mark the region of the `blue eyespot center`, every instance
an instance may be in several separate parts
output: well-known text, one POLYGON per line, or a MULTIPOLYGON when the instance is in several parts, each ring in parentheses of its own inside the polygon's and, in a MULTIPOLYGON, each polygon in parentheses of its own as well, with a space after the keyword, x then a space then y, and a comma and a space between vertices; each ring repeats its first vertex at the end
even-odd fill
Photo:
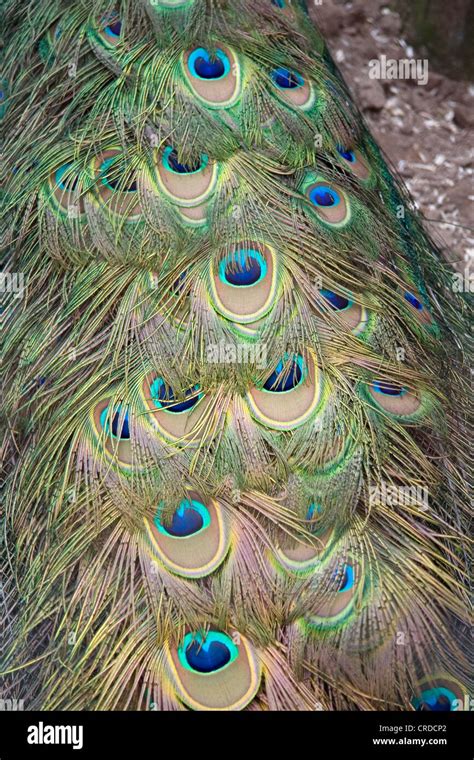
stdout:
POLYGON ((114 411, 112 419, 110 421, 110 411, 108 406, 102 412, 100 418, 101 427, 106 433, 114 438, 121 440, 129 440, 131 436, 130 437, 129 417, 128 410, 124 410, 119 404, 114 411))
POLYGON ((354 569, 352 565, 346 564, 341 578, 336 570, 335 577, 339 579, 339 584, 338 593, 348 591, 354 587, 355 579, 354 569))
POLYGON ((122 24, 120 20, 118 20, 108 25, 105 29, 105 33, 110 36, 116 38, 120 37, 121 34, 122 24))
POLYGON ((162 518, 163 508, 164 504, 160 504, 154 519, 155 526, 160 533, 179 539, 187 538, 195 535, 203 531, 209 526, 211 521, 209 512, 205 505, 196 500, 182 500, 178 507, 173 514, 170 521, 166 521, 162 518))
POLYGON ((212 54, 204 48, 198 48, 191 53, 188 60, 189 70, 194 77, 205 80, 218 80, 223 78, 229 74, 230 70, 230 62, 228 56, 219 48, 212 54))
POLYGON ((316 515, 320 515, 322 512, 322 507, 320 504, 316 504, 313 502, 309 505, 306 516, 306 520, 310 521, 311 520, 316 519, 316 515))
POLYGON ((301 87, 304 85, 304 78, 298 73, 285 68, 277 68, 271 72, 271 77, 276 86, 282 89, 293 89, 301 87))
POLYGON ((176 401, 174 391, 170 386, 166 384, 163 378, 159 377, 154 380, 150 387, 151 396, 153 401, 158 408, 168 412, 179 413, 190 411, 201 399, 204 395, 200 392, 200 386, 197 384, 191 388, 185 391, 185 397, 183 401, 176 401))
POLYGON ((188 174, 197 172, 205 168, 208 163, 208 156, 202 155, 200 159, 195 161, 191 164, 187 164, 179 162, 177 153, 175 149, 171 147, 167 147, 164 152, 163 157, 163 163, 166 169, 175 173, 182 174, 188 174))
POLYGON ((354 163, 356 159, 354 150, 347 150, 344 148, 338 145, 337 150, 340 156, 347 161, 351 163, 354 163))
POLYGON ((105 34, 110 37, 115 39, 120 37, 122 29, 122 22, 117 12, 113 11, 108 13, 102 18, 101 23, 103 29, 105 34))
POLYGON ((346 297, 326 289, 321 289, 320 293, 323 297, 329 304, 332 309, 336 311, 340 311, 344 310, 348 308, 352 305, 352 301, 346 297))
POLYGON ((383 395, 395 397, 401 397, 407 393, 407 389, 400 385, 396 383, 392 383, 384 381, 375 381, 372 383, 372 387, 375 392, 383 395))
POLYGON ((414 308, 419 311, 423 310, 423 305, 415 295, 408 291, 407 290, 404 294, 404 296, 405 300, 414 308))
POLYGON ((120 156, 114 156, 102 162, 100 169, 100 174, 104 185, 115 192, 137 192, 137 183, 135 179, 130 179, 130 177, 123 176, 122 167, 117 164, 121 161, 120 156))
POLYGON ((309 530, 313 532, 317 532, 318 523, 323 511, 322 505, 312 502, 309 506, 307 510, 306 516, 306 520, 310 525, 306 526, 309 530))
POLYGON ((312 189, 309 196, 312 203, 317 206, 326 207, 333 207, 338 205, 341 201, 340 197, 337 191, 327 186, 319 185, 312 189))
POLYGON ((303 357, 299 356, 294 357, 289 366, 287 358, 280 360, 272 374, 268 377, 263 386, 266 391, 274 393, 281 393, 294 390, 302 382, 305 372, 305 365, 303 357))
POLYGON ((230 637, 223 633, 211 631, 204 637, 198 633, 191 633, 186 635, 182 644, 178 650, 178 656, 181 663, 187 669, 202 674, 211 674, 221 670, 235 660, 238 656, 238 649, 230 637))
POLYGON ((172 293, 175 295, 179 295, 183 290, 185 286, 185 281, 188 274, 187 270, 182 272, 179 276, 174 282, 172 286, 172 293))
POLYGON ((436 687, 434 688, 425 690, 411 702, 417 711, 436 711, 445 712, 453 710, 457 699, 455 694, 450 689, 443 687, 436 687))
POLYGON ((195 71, 200 77, 208 79, 219 79, 224 75, 225 69, 224 63, 218 58, 212 61, 201 56, 196 59, 195 64, 195 71))
POLYGON ((247 287, 255 285, 265 277, 267 272, 267 264, 265 259, 259 251, 255 249, 240 249, 225 257, 219 264, 219 278, 226 284, 237 287, 247 287))
POLYGON ((74 191, 77 187, 78 181, 77 175, 72 175, 70 171, 72 165, 71 163, 67 163, 62 166, 56 170, 55 175, 55 184, 62 190, 70 192, 74 191))
POLYGON ((284 8, 285 6, 285 0, 271 0, 271 3, 279 8, 284 8))

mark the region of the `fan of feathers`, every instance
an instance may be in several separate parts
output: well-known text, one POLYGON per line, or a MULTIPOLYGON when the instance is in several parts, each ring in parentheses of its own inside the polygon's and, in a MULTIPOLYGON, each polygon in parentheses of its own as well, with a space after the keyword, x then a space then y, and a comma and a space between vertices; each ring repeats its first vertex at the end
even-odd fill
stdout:
POLYGON ((445 710, 456 709, 470 690, 467 633, 469 380, 467 296, 452 291, 452 272, 425 231, 414 205, 371 136, 319 33, 299 0, 76 0, 5 0, 0 110, 2 136, 3 367, 2 444, 3 463, 0 622, 2 696, 24 698, 27 710, 445 710))

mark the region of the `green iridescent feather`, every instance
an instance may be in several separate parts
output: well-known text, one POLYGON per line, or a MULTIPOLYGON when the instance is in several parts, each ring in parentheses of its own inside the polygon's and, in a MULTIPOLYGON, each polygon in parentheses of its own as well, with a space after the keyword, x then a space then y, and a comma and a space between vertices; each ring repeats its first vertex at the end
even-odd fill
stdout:
POLYGON ((1 113, 3 138, 2 201, 6 212, 1 241, 7 272, 23 274, 23 293, 10 292, 3 315, 4 403, 2 416, 6 486, 3 499, 2 695, 28 696, 28 709, 408 709, 433 707, 433 694, 456 699, 469 690, 466 633, 468 402, 468 305, 463 295, 453 292, 451 271, 426 233, 411 201, 374 142, 303 3, 262 0, 119 0, 116 4, 6 1, 1 113))

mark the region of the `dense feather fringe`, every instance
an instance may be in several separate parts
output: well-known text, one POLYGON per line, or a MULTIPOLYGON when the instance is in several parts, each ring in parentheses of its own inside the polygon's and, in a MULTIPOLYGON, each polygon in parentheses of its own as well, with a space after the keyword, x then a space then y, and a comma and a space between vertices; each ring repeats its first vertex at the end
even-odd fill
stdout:
POLYGON ((423 229, 413 205, 368 132, 321 38, 299 2, 281 9, 266 0, 190 0, 180 3, 123 0, 110 3, 7 2, 5 8, 2 198, 6 211, 2 242, 7 272, 25 273, 24 297, 11 292, 4 309, 3 457, 6 479, 2 525, 1 602, 2 695, 28 695, 28 709, 277 709, 410 709, 423 681, 436 684, 442 676, 469 692, 466 632, 468 527, 468 303, 453 290, 450 270, 423 229), (187 632, 222 631, 236 643, 237 660, 214 675, 219 705, 177 657, 187 632), (237 95, 219 107, 194 89, 182 52, 198 48, 230 56, 237 95), (177 505, 193 497, 204 507, 213 527, 186 555, 152 527, 157 519, 168 529, 177 505), (241 271, 235 250, 253 251, 273 285, 237 302, 217 274, 227 261, 230 274, 241 271), (303 384, 270 402, 262 387, 277 366, 281 384, 295 372, 295 357, 301 358, 303 384), (185 187, 164 173, 163 160, 173 147, 180 166, 203 168, 206 179, 185 187), (189 388, 198 400, 183 417, 153 405, 152 380, 172 389, 174 403, 189 403, 189 388), (297 72, 309 93, 306 105, 291 99, 298 88, 278 90, 272 70, 297 72), (317 207, 311 194, 318 186, 337 194, 336 210, 317 207), (339 312, 328 304, 328 291, 348 302, 339 312), (389 384, 393 394, 376 394, 374 383, 389 384), (410 498, 387 500, 387 494, 410 492, 410 498), (105 30, 120 18, 118 35, 105 30))

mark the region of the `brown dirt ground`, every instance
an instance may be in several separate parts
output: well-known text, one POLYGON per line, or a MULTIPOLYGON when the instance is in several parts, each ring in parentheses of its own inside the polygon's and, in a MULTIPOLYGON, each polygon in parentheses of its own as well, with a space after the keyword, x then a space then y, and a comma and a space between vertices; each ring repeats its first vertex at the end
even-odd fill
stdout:
POLYGON ((323 0, 320 6, 308 0, 312 17, 325 35, 333 56, 364 114, 375 137, 404 181, 426 219, 429 231, 448 259, 461 270, 468 268, 474 257, 474 218, 473 214, 474 186, 473 179, 474 83, 449 79, 430 65, 428 85, 424 86, 407 80, 385 81, 371 80, 368 75, 368 62, 384 54, 389 58, 423 58, 406 43, 400 17, 394 10, 398 3, 393 0, 389 8, 387 0, 323 0))

